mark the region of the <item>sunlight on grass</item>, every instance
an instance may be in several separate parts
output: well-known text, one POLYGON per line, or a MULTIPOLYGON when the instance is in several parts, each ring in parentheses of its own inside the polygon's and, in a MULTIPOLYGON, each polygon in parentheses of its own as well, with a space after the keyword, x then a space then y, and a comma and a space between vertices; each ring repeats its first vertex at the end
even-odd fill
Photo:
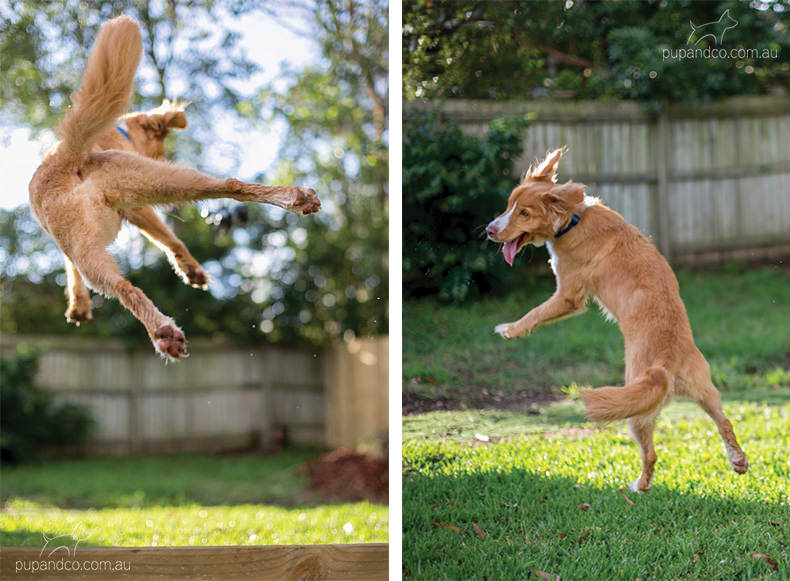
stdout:
POLYGON ((404 481, 403 486, 404 570, 408 579, 470 578, 526 578, 541 570, 567 578, 737 578, 766 575, 771 569, 750 554, 767 553, 785 573, 790 565, 784 531, 790 524, 790 390, 776 391, 773 403, 736 400, 727 401, 724 407, 752 464, 747 475, 736 475, 730 468, 714 423, 688 401, 671 405, 659 421, 655 437, 658 460, 653 489, 644 496, 621 490, 640 473, 639 451, 623 421, 603 426, 570 419, 582 411, 578 403, 558 403, 559 411, 530 416, 504 410, 439 412, 404 418, 404 481))
POLYGON ((304 544, 386 542, 388 522, 387 507, 364 502, 312 507, 287 508, 267 505, 209 506, 169 506, 140 509, 69 510, 40 506, 30 502, 12 500, 0 514, 3 546, 42 546, 42 534, 71 534, 75 527, 82 546, 254 545, 269 544, 304 544))
POLYGON ((302 463, 321 454, 314 450, 290 450, 269 456, 251 454, 218 456, 204 454, 68 459, 56 459, 4 469, 2 493, 3 508, 0 512, 0 543, 5 546, 42 546, 44 532, 50 537, 77 532, 81 545, 132 546, 257 544, 301 544, 387 542, 388 510, 386 506, 364 502, 340 504, 322 504, 320 497, 309 491, 302 463))

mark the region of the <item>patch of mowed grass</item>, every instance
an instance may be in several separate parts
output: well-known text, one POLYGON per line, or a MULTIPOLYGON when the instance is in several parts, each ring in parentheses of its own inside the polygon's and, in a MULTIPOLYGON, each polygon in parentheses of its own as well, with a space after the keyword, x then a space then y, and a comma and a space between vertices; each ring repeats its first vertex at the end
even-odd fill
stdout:
MULTIPOLYGON (((423 396, 446 398, 461 406, 516 401, 527 391, 558 391, 575 382, 583 386, 621 385, 624 371, 624 353, 621 333, 616 325, 606 321, 592 303, 587 313, 541 327, 528 337, 506 342, 492 331, 496 324, 516 320, 552 295, 555 287, 553 278, 531 278, 529 283, 516 286, 503 297, 482 299, 461 305, 444 305, 432 299, 406 300, 403 306, 403 362, 404 390, 423 396)), ((738 265, 700 271, 682 270, 677 271, 681 295, 686 305, 696 342, 711 365, 714 381, 723 390, 759 387, 765 385, 790 386, 790 324, 790 269, 773 267, 751 269, 738 265)))
POLYGON ((276 544, 382 542, 387 540, 387 506, 361 502, 320 506, 320 498, 306 490, 306 476, 298 467, 306 460, 317 457, 320 451, 285 451, 271 456, 247 455, 212 456, 203 454, 47 460, 34 464, 3 468, 0 520, 0 544, 7 546, 41 546, 43 532, 50 536, 70 534, 77 524, 85 545, 134 546, 224 544, 276 544))
POLYGON ((531 417, 505 410, 470 410, 438 412, 404 418, 403 543, 403 572, 406 579, 526 579, 540 572, 566 579, 690 579, 789 578, 790 570, 790 389, 770 389, 761 392, 769 396, 757 402, 726 398, 725 409, 752 464, 747 475, 736 475, 729 467, 714 423, 689 402, 672 403, 659 420, 655 436, 658 462, 652 491, 638 496, 624 488, 640 471, 639 451, 623 421, 603 427, 573 420, 574 414, 581 415, 581 404, 562 402, 559 411, 531 417))
POLYGON ((138 508, 179 504, 239 504, 247 502, 290 503, 297 502, 306 485, 304 476, 298 469, 302 463, 318 456, 320 452, 309 450, 295 450, 267 456, 255 455, 230 455, 184 454, 152 456, 103 457, 43 460, 36 463, 3 468, 3 484, 0 498, 4 503, 13 498, 21 498, 45 505, 53 505, 64 508, 138 508))
POLYGON ((387 507, 364 502, 319 506, 284 507, 264 504, 166 506, 143 508, 63 509, 42 506, 35 503, 14 500, 5 506, 0 516, 0 546, 43 546, 43 532, 49 537, 72 534, 81 539, 80 546, 164 546, 310 544, 386 542, 388 526, 387 507))

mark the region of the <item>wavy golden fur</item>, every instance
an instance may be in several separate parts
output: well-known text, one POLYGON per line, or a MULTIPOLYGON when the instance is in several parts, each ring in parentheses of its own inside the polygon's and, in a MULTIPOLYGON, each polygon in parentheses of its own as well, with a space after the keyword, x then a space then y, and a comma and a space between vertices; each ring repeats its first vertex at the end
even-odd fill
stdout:
POLYGON ((558 287, 553 296, 517 321, 496 326, 495 331, 507 340, 527 335, 540 326, 583 312, 589 296, 597 300, 606 314, 617 321, 624 336, 626 362, 625 387, 610 386, 581 392, 588 418, 598 421, 628 419, 631 430, 642 450, 642 474, 631 486, 634 491, 647 491, 651 486, 656 456, 652 438, 656 419, 661 409, 674 393, 686 395, 697 401, 715 422, 722 437, 731 466, 738 474, 748 471, 748 461, 737 441, 731 424, 722 411, 719 392, 712 383, 708 363, 696 347, 674 273, 667 262, 650 241, 618 214, 595 199, 585 196, 583 186, 570 181, 564 184, 556 184, 556 169, 564 148, 549 153, 543 162, 532 168, 510 195, 506 211, 490 223, 486 230, 490 240, 503 243, 504 258, 510 263, 521 248, 529 243, 548 246, 558 287))
POLYGON ((158 217, 150 206, 226 197, 245 202, 265 202, 302 214, 318 211, 320 203, 312 189, 289 186, 264 186, 231 179, 220 180, 164 161, 164 140, 171 129, 184 129, 187 125, 184 103, 166 101, 159 107, 148 112, 126 113, 130 104, 135 72, 140 60, 142 46, 139 25, 129 16, 121 16, 103 24, 94 44, 79 88, 72 96, 72 106, 56 128, 60 142, 48 153, 29 184, 31 208, 42 226, 54 239, 65 256, 69 301, 66 319, 77 324, 92 318, 88 287, 107 296, 117 298, 145 327, 156 351, 168 361, 187 357, 186 338, 172 319, 160 313, 145 294, 123 278, 117 265, 105 248, 115 239, 123 220, 129 221, 166 252, 177 273, 190 285, 205 288, 208 281, 206 274, 184 245, 158 217))

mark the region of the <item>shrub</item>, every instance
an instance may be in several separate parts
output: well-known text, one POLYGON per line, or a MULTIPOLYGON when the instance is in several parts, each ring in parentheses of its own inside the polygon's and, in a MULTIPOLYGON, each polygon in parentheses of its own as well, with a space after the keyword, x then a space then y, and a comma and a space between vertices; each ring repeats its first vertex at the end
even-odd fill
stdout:
POLYGON ((513 162, 522 153, 523 133, 529 122, 529 118, 499 119, 492 121, 485 136, 480 138, 464 134, 456 124, 439 120, 435 115, 407 110, 404 114, 403 147, 403 268, 404 296, 436 294, 443 300, 459 301, 487 290, 494 284, 509 281, 511 273, 494 246, 485 239, 484 226, 504 209, 506 197, 515 184, 513 162))
POLYGON ((0 447, 3 461, 19 462, 31 459, 48 447, 78 446, 85 443, 91 435, 94 423, 87 408, 70 403, 55 405, 51 393, 33 386, 33 381, 38 365, 38 357, 32 354, 21 352, 14 357, 0 359, 0 427, 0 447))

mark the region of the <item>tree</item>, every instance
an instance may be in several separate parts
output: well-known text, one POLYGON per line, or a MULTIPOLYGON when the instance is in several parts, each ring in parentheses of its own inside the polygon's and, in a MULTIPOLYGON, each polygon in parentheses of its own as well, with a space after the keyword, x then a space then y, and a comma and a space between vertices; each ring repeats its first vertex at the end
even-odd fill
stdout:
POLYGON ((201 104, 188 111, 193 128, 186 136, 171 138, 170 154, 199 167, 212 165, 202 154, 203 145, 219 141, 214 122, 220 116, 236 116, 236 106, 246 95, 236 87, 257 70, 257 66, 244 55, 239 47, 239 35, 221 24, 227 19, 243 14, 252 9, 234 0, 173 0, 163 3, 114 0, 97 3, 88 3, 75 0, 10 0, 0 11, 0 75, 13 81, 0 84, 0 112, 8 118, 36 130, 53 128, 69 104, 68 97, 78 86, 91 44, 103 22, 122 13, 130 14, 140 23, 144 48, 133 105, 137 109, 153 108, 165 98, 178 98, 201 104), (221 47, 221 57, 217 54, 216 46, 221 47))
POLYGON ((522 153, 523 135, 529 119, 498 119, 492 122, 485 136, 480 138, 464 134, 456 124, 441 121, 434 116, 412 111, 404 116, 403 188, 411 194, 403 200, 403 270, 404 296, 435 294, 442 300, 460 301, 497 287, 502 289, 513 274, 485 236, 484 229, 487 222, 502 210, 504 196, 513 186, 513 162, 522 153))
POLYGON ((388 167, 387 142, 387 3, 382 0, 324 0, 315 2, 289 3, 290 10, 303 14, 310 35, 318 39, 324 58, 320 64, 292 76, 288 89, 279 93, 270 88, 260 93, 259 109, 272 111, 268 120, 285 119, 289 129, 279 157, 287 161, 279 166, 275 179, 286 182, 297 181, 312 184, 320 193, 325 209, 309 222, 294 224, 288 231, 289 258, 272 265, 265 315, 271 317, 271 326, 280 335, 285 329, 296 330, 301 337, 316 341, 344 334, 374 334, 386 332, 388 226, 387 197, 388 167))
MULTIPOLYGON (((265 4, 266 9, 277 16, 296 9, 296 21, 309 28, 324 60, 303 71, 285 70, 280 78, 288 83, 284 90, 271 86, 241 94, 232 90, 236 65, 203 48, 200 25, 184 27, 185 12, 200 20, 191 10, 205 13, 206 27, 223 32, 222 22, 212 17, 214 9, 240 14, 258 8, 257 3, 231 2, 169 3, 150 28, 150 45, 154 47, 152 87, 188 72, 199 85, 198 63, 207 63, 218 75, 216 104, 223 116, 230 110, 251 127, 265 127, 285 121, 289 129, 279 157, 285 161, 265 181, 311 185, 324 201, 322 213, 307 218, 256 205, 248 206, 248 223, 213 227, 215 206, 168 209, 170 223, 216 282, 211 296, 180 284, 159 252, 136 237, 132 249, 118 257, 131 282, 140 286, 156 304, 182 324, 190 337, 209 336, 247 342, 307 340, 322 343, 349 332, 356 335, 386 332, 387 160, 386 4, 380 1, 265 4), (171 57, 176 39, 181 37, 188 48, 171 57)), ((0 232, 8 249, 0 268, 3 316, 0 324, 5 332, 67 332, 57 279, 63 277, 60 264, 25 262, 23 243, 44 255, 54 252, 52 243, 33 222, 27 210, 0 213, 0 232), (36 296, 47 297, 41 308, 31 309, 30 287, 36 288, 36 296), (20 317, 26 311, 32 316, 32 322, 20 317)), ((96 318, 75 332, 142 337, 141 326, 114 301, 97 300, 96 318)), ((28 42, 36 46, 42 22, 16 5, 18 37, 25 39, 21 18, 28 18, 28 42)), ((32 83, 28 93, 17 93, 22 102, 51 115, 41 103, 51 98, 47 92, 35 93, 32 83)), ((105 11, 121 10, 117 7, 96 9, 87 24, 100 23, 105 11)), ((23 120, 25 115, 10 105, 2 110, 23 120)), ((54 94, 73 89, 77 80, 66 83, 54 94)), ((231 54, 235 41, 233 35, 225 35, 231 54)), ((52 22, 68 29, 66 16, 52 22)), ((142 11, 149 5, 137 4, 133 10, 142 11)), ((73 11, 81 15, 81 5, 74 4, 73 11)))
POLYGON ((788 6, 781 2, 738 2, 734 0, 715 2, 621 2, 617 0, 550 2, 477 2, 473 0, 417 0, 404 4, 403 58, 405 98, 466 98, 521 99, 547 96, 586 99, 637 99, 656 109, 665 101, 699 102, 739 94, 759 94, 787 88, 790 78, 786 55, 790 45, 787 27, 788 6), (728 9, 739 24, 727 32, 725 47, 773 50, 774 57, 746 56, 731 58, 666 59, 664 49, 687 48, 691 22, 699 24, 715 21, 728 9))

